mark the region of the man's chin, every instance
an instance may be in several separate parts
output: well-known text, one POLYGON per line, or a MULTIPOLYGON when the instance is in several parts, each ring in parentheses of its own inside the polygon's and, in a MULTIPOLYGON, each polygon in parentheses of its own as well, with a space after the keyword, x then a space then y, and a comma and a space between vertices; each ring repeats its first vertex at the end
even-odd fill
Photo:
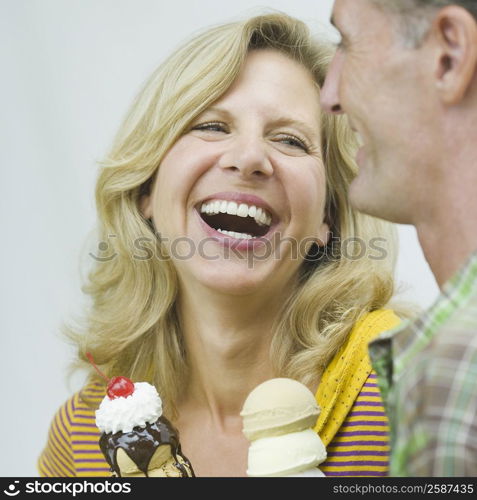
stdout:
POLYGON ((351 206, 356 210, 364 214, 398 224, 413 224, 406 211, 407 204, 399 201, 396 195, 395 189, 391 190, 380 187, 369 179, 362 179, 356 178, 350 186, 349 193, 349 198, 351 206))
POLYGON ((373 206, 373 199, 376 194, 372 184, 366 183, 358 176, 352 182, 349 189, 349 198, 351 206, 355 209, 363 213, 376 216, 374 207, 373 206))

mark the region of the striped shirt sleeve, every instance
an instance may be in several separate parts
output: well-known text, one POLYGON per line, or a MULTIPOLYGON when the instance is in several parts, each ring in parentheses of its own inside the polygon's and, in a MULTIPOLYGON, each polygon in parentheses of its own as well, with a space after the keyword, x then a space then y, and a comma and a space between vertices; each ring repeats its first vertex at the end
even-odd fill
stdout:
POLYGON ((347 477, 380 477, 388 475, 389 467, 389 456, 390 452, 388 419, 385 413, 383 403, 377 383, 376 373, 372 372, 368 377, 352 407, 341 427, 327 447, 327 460, 319 466, 326 476, 347 477))
POLYGON ((54 417, 49 431, 47 444, 40 456, 38 462, 38 470, 41 477, 105 477, 112 476, 109 467, 103 456, 99 446, 100 431, 95 424, 95 409, 101 401, 104 395, 104 388, 100 384, 90 383, 83 390, 71 397, 58 411, 54 417))
POLYGON ((40 476, 45 477, 72 477, 76 475, 74 467, 73 455, 70 438, 71 426, 71 417, 73 413, 73 399, 69 399, 64 405, 62 405, 54 417, 49 430, 47 445, 40 456, 37 465, 40 476))
POLYGON ((77 476, 82 477, 102 477, 111 476, 111 471, 103 455, 99 446, 100 432, 95 423, 95 412, 94 408, 97 408, 105 394, 105 388, 99 384, 92 383, 87 385, 75 399, 75 417, 73 422, 71 436, 72 436, 73 458, 77 476))

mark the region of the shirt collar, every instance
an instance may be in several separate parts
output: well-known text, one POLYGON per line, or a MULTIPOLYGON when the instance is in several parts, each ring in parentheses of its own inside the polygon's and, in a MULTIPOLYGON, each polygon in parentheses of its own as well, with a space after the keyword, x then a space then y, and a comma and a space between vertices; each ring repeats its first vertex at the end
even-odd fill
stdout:
POLYGON ((477 291, 477 250, 470 255, 466 262, 452 278, 447 281, 443 287, 439 296, 430 308, 422 313, 417 318, 404 320, 395 328, 388 331, 384 332, 369 344, 375 345, 383 342, 387 344, 389 340, 397 341, 401 350, 405 350, 407 345, 410 345, 415 331, 425 329, 430 323, 435 321, 439 311, 445 309, 454 309, 460 305, 460 299, 463 293, 467 296, 472 294, 472 292, 477 291))

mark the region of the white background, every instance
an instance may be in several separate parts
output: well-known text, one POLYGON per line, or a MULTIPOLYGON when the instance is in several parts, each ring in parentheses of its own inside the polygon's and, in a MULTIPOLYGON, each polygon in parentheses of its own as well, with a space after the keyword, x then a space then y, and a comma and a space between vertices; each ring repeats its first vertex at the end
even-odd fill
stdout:
MULTIPOLYGON (((315 32, 331 32, 328 22, 333 0, 266 0, 262 3, 250 0, 172 0, 0 0, 0 163, 1 167, 0 190, 1 243, 0 248, 1 312, 0 316, 1 394, 0 427, 1 431, 0 476, 36 476, 36 460, 46 440, 50 419, 58 407, 83 381, 78 375, 67 385, 66 369, 74 353, 58 333, 61 322, 81 310, 81 264, 87 251, 85 244, 95 222, 93 192, 97 163, 106 151, 126 109, 144 80, 167 54, 194 31, 214 24, 261 13, 264 7, 279 9, 307 21, 315 32)), ((400 255, 397 274, 398 283, 403 290, 402 297, 423 307, 430 305, 437 294, 437 287, 418 245, 413 227, 400 227, 400 255)))

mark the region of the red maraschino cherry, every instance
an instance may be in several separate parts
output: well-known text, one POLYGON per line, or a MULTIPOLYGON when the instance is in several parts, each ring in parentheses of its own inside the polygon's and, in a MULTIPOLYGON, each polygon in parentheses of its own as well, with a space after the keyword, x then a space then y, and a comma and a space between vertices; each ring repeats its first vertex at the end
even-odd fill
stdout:
POLYGON ((92 365, 101 377, 105 379, 108 383, 107 388, 107 393, 108 397, 112 400, 116 398, 122 397, 126 397, 134 393, 134 383, 129 379, 127 377, 119 376, 108 379, 101 371, 94 362, 92 355, 88 352, 86 355, 92 365))
POLYGON ((129 379, 122 376, 117 377, 113 377, 109 382, 107 388, 107 394, 110 399, 114 399, 120 397, 126 397, 134 393, 134 386, 133 382, 129 379))

